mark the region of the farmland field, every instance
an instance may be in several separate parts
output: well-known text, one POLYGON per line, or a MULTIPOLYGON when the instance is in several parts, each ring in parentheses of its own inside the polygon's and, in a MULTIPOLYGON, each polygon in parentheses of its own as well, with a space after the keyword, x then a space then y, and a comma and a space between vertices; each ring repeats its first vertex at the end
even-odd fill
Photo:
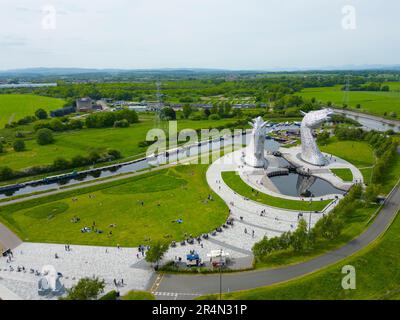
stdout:
POLYGON ((0 128, 3 128, 5 124, 10 122, 19 120, 24 117, 29 115, 33 115, 37 109, 41 108, 47 111, 58 109, 63 107, 65 101, 61 99, 57 99, 33 95, 9 94, 0 94, 0 128))
POLYGON ((387 92, 361 91, 352 91, 348 92, 348 101, 346 98, 346 93, 341 90, 341 86, 314 88, 309 88, 305 89, 298 94, 305 98, 310 99, 314 97, 318 100, 323 102, 327 102, 329 101, 341 107, 346 102, 350 108, 356 108, 357 103, 361 105, 361 109, 356 109, 361 112, 365 112, 375 114, 379 116, 389 115, 393 112, 397 113, 397 116, 400 116, 400 83, 395 82, 393 83, 388 83, 391 91, 387 92))

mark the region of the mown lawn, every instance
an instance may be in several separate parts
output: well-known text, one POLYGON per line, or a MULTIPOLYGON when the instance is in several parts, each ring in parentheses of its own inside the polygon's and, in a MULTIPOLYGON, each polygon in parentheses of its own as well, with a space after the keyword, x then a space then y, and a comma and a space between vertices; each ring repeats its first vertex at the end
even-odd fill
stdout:
POLYGON ((359 91, 350 91, 348 94, 348 101, 345 101, 345 92, 341 90, 341 86, 314 88, 307 88, 302 90, 299 94, 304 98, 310 99, 314 97, 318 100, 325 102, 329 101, 341 107, 343 103, 348 103, 349 107, 361 112, 372 113, 382 117, 386 111, 388 116, 392 112, 397 113, 397 116, 400 117, 400 98, 399 83, 391 83, 389 86, 391 91, 387 92, 359 91), (361 105, 361 109, 356 109, 357 104, 361 105))
MULTIPOLYGON (((324 299, 330 299, 334 300, 343 299, 400 299, 400 274, 398 266, 400 265, 400 255, 398 249, 400 245, 400 219, 399 215, 384 236, 364 250, 350 258, 346 259, 339 263, 308 276, 282 284, 250 290, 230 293, 223 295, 223 299, 254 300, 292 300, 303 299, 307 300, 324 299), (356 271, 356 290, 344 290, 341 285, 344 275, 341 268, 346 265, 350 265, 354 267, 356 271)), ((208 298, 216 299, 216 296, 208 296, 208 298)))
POLYGON ((0 128, 3 128, 5 124, 13 121, 17 121, 28 115, 33 115, 37 109, 41 108, 47 111, 55 110, 63 107, 65 101, 61 99, 58 99, 26 94, 0 94, 0 128))
POLYGON ((94 245, 109 245, 134 246, 154 240, 179 240, 184 238, 186 234, 195 236, 209 231, 223 224, 228 214, 227 206, 219 197, 214 196, 215 201, 207 201, 208 195, 212 193, 206 181, 205 174, 208 165, 190 165, 161 170, 122 180, 106 183, 101 185, 63 193, 0 208, 0 220, 16 232, 24 241, 35 242, 64 243, 94 245), (81 229, 85 227, 92 227, 95 222, 95 228, 103 231, 103 234, 89 233, 81 233, 81 229), (80 221, 76 223, 71 222, 74 217, 79 217, 80 221), (174 223, 178 219, 183 219, 183 224, 174 223), (110 227, 114 223, 116 227, 110 227))
POLYGON ((253 190, 250 186, 245 183, 237 173, 232 171, 233 172, 222 172, 222 177, 224 181, 229 187, 240 195, 255 201, 274 207, 283 208, 301 211, 320 211, 324 209, 330 202, 329 200, 323 201, 317 201, 311 202, 304 201, 290 200, 282 198, 275 197, 253 190))
POLYGON ((351 170, 347 168, 342 168, 338 169, 330 169, 333 173, 344 181, 347 182, 352 182, 353 180, 353 175, 351 170))
POLYGON ((371 146, 365 142, 361 141, 338 141, 335 139, 330 143, 320 147, 321 151, 337 156, 351 163, 357 167, 360 168, 373 166, 375 164, 375 160, 373 150, 371 146))

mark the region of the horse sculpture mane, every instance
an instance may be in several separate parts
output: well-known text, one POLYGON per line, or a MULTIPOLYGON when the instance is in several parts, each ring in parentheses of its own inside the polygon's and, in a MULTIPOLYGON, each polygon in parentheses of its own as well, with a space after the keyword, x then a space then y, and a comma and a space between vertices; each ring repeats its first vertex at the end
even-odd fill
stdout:
POLYGON ((333 114, 332 109, 322 109, 324 110, 313 111, 306 113, 302 112, 304 116, 301 126, 301 133, 302 151, 301 156, 302 160, 314 165, 322 166, 326 164, 326 160, 320 151, 317 145, 313 136, 313 130, 317 128, 324 122, 329 119, 329 116, 333 114))
POLYGON ((269 123, 264 121, 262 117, 259 117, 248 123, 253 127, 251 138, 249 145, 246 150, 245 161, 246 164, 253 167, 258 168, 266 167, 268 163, 264 156, 264 151, 266 132, 266 125, 269 123))

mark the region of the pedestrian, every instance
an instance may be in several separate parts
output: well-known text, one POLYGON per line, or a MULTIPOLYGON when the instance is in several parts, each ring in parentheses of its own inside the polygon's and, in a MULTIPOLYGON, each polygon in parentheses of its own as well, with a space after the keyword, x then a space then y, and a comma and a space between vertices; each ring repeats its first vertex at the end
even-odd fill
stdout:
POLYGON ((253 239, 255 235, 255 231, 253 229, 252 233, 252 237, 253 239))
POLYGON ((245 234, 247 234, 247 228, 245 228, 244 231, 245 234))

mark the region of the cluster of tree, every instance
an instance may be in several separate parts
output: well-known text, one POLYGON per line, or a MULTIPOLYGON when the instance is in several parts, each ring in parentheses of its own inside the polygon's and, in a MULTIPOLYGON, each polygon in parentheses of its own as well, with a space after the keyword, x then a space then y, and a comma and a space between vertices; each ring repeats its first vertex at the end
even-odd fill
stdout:
POLYGON ((155 269, 158 269, 159 263, 160 261, 168 250, 169 248, 169 244, 164 242, 154 242, 156 243, 151 244, 149 249, 146 253, 146 255, 145 260, 150 263, 154 263, 155 265, 155 269))
POLYGON ((87 128, 103 128, 117 126, 122 126, 127 124, 125 123, 131 124, 139 122, 138 114, 133 110, 124 109, 119 111, 113 112, 108 112, 94 113, 89 115, 86 119, 85 123, 87 128))
POLYGON ((243 114, 242 110, 237 108, 233 109, 232 104, 227 102, 219 103, 214 104, 212 108, 204 108, 199 111, 195 108, 189 105, 183 106, 182 118, 196 121, 203 120, 217 120, 225 118, 234 118, 232 117, 240 118, 243 114))
POLYGON ((0 181, 4 181, 14 179, 50 173, 57 171, 63 171, 69 169, 73 169, 89 165, 116 160, 121 158, 121 153, 117 150, 109 150, 104 153, 99 153, 95 151, 91 152, 88 156, 84 156, 78 155, 74 157, 70 160, 60 157, 54 160, 53 164, 49 165, 41 166, 37 166, 22 170, 18 171, 13 170, 7 166, 3 167, 0 167, 0 181))
MULTIPOLYGON (((13 142, 12 146, 15 152, 21 152, 26 150, 26 146, 24 140, 18 139, 13 142)), ((4 153, 6 150, 3 144, 4 143, 0 143, 0 153, 4 153)))
POLYGON ((381 83, 369 82, 364 84, 354 83, 350 84, 352 85, 347 86, 347 85, 342 88, 342 90, 359 91, 381 91, 388 92, 389 90, 389 86, 387 85, 382 85, 381 83))
POLYGON ((260 241, 255 244, 252 249, 254 255, 258 261, 266 260, 264 259, 274 252, 292 249, 296 252, 302 251, 306 248, 310 246, 313 241, 311 237, 311 233, 307 229, 307 222, 302 218, 299 222, 297 229, 293 232, 289 231, 284 233, 280 236, 271 238, 270 239, 266 237, 260 241))
POLYGON ((15 128, 19 126, 26 125, 30 124, 38 120, 37 119, 35 116, 27 116, 17 121, 14 121, 10 123, 5 124, 5 126, 4 126, 6 129, 11 128, 15 128))
POLYGON ((176 120, 176 114, 175 110, 170 107, 165 107, 161 109, 159 115, 160 120, 161 120, 169 121, 176 120))
POLYGON ((56 118, 49 120, 51 121, 45 120, 37 121, 34 125, 33 127, 35 132, 39 131, 41 129, 47 129, 51 130, 55 132, 60 132, 72 130, 79 130, 83 128, 84 124, 85 123, 81 120, 77 119, 72 119, 65 117, 63 118, 56 118))
POLYGON ((98 278, 92 277, 94 278, 83 278, 79 280, 77 284, 73 286, 69 289, 67 289, 67 293, 66 297, 61 297, 60 300, 81 300, 85 301, 92 300, 97 300, 100 294, 104 292, 105 285, 105 281, 98 278))
POLYGON ((258 261, 266 261, 273 253, 291 250, 296 253, 300 253, 310 251, 323 242, 330 241, 338 237, 342 232, 344 225, 344 217, 353 213, 358 208, 365 205, 363 191, 361 185, 354 185, 345 198, 327 215, 320 219, 313 228, 309 229, 304 219, 300 219, 297 228, 294 232, 284 232, 281 236, 272 238, 265 238, 253 246, 253 253, 258 261))

